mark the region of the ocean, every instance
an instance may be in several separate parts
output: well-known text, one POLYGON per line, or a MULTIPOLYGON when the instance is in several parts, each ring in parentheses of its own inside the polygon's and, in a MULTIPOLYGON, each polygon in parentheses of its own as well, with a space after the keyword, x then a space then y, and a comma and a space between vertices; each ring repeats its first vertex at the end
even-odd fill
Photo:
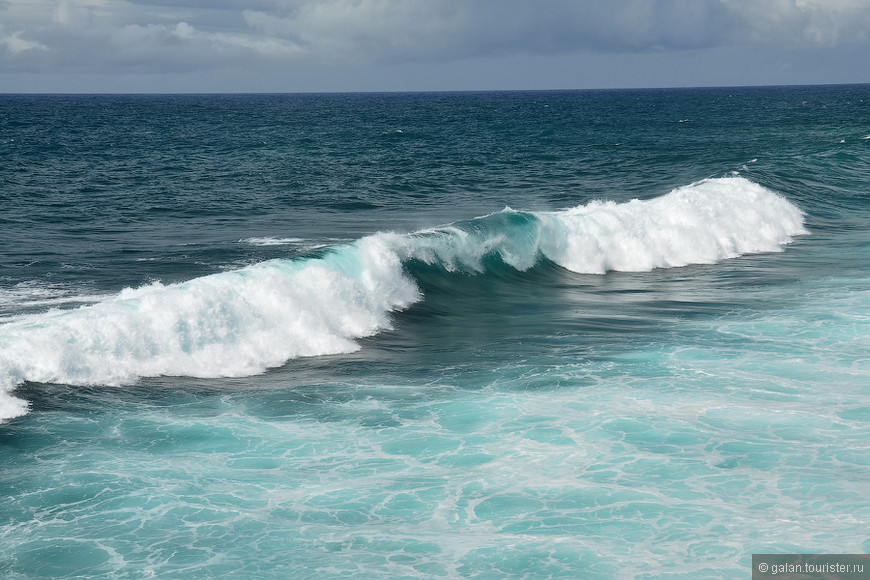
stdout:
POLYGON ((747 578, 753 553, 870 553, 870 85, 842 86, 535 92, 255 95, 0 95, 0 576, 13 580, 37 578, 747 578))

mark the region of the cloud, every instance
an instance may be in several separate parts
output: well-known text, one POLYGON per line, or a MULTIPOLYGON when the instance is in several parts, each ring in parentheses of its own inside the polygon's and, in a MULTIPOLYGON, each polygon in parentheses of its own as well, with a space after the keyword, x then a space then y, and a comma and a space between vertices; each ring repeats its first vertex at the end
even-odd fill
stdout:
POLYGON ((552 0, 534 3, 523 0, 478 0, 472 3, 453 0, 345 0, 276 1, 273 11, 244 10, 245 22, 253 29, 267 35, 291 39, 312 53, 335 56, 364 55, 374 59, 396 60, 476 57, 502 53, 550 54, 581 50, 604 51, 632 51, 654 49, 685 49, 708 45, 721 37, 722 23, 727 11, 720 3, 694 0, 613 0, 607 3, 552 0))
POLYGON ((735 39, 761 44, 772 44, 796 47, 829 47, 844 43, 865 43, 869 41, 868 32, 870 28, 870 5, 864 0, 768 0, 761 2, 746 0, 721 0, 722 5, 734 16, 738 25, 735 34, 735 39))
POLYGON ((188 71, 208 67, 219 67, 258 58, 292 58, 299 48, 285 39, 261 35, 250 30, 244 24, 240 9, 232 9, 230 1, 223 7, 197 8, 195 4, 110 0, 63 0, 52 2, 37 0, 7 0, 0 3, 0 21, 14 23, 17 29, 14 34, 4 36, 0 28, 0 58, 0 70, 60 70, 64 72, 110 72, 136 70, 141 72, 188 71), (21 54, 38 48, 42 54, 21 54))
POLYGON ((659 52, 683 52, 741 45, 804 48, 870 43, 870 4, 865 0, 611 0, 605 3, 595 0, 303 0, 0 0, 0 71, 49 71, 115 73, 126 71, 177 72, 212 70, 277 62, 292 66, 442 63, 472 59, 575 54, 629 54, 659 52))
POLYGON ((260 34, 293 40, 312 54, 335 56, 361 56, 384 60, 463 58, 509 53, 548 54, 581 51, 609 53, 660 50, 677 51, 745 43, 794 46, 829 46, 842 42, 866 42, 870 21, 870 5, 864 0, 628 0, 593 1, 563 0, 477 0, 472 2, 457 0, 275 0, 270 9, 243 11, 246 24, 260 34))
POLYGON ((30 50, 47 50, 47 47, 39 42, 31 41, 22 38, 23 31, 20 30, 8 35, 4 34, 3 27, 0 25, 0 43, 10 55, 14 56, 30 50))

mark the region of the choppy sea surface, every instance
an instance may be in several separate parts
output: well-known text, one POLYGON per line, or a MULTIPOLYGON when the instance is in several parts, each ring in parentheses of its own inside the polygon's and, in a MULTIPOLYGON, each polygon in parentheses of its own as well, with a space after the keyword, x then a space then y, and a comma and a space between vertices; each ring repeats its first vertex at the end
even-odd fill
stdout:
POLYGON ((722 578, 749 577, 752 553, 866 553, 870 542, 870 85, 618 91, 424 94, 107 96, 0 95, 0 575, 4 578, 722 578))

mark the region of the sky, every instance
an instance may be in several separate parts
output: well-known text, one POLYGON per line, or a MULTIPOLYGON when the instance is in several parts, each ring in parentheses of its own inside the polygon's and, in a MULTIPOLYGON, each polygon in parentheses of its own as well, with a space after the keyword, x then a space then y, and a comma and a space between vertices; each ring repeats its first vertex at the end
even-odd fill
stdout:
POLYGON ((0 93, 200 93, 521 90, 870 83, 870 0, 0 0, 0 93))

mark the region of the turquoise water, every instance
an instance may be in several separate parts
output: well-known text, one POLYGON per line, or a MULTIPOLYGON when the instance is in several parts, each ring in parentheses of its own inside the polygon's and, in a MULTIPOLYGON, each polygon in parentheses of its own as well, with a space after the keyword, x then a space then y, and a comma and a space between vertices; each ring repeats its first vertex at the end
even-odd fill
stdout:
POLYGON ((251 96, 0 96, 0 172, 5 238, 0 259, 0 491, 0 573, 8 578, 336 578, 572 578, 747 577, 752 553, 870 551, 870 262, 870 87, 853 86, 608 92, 251 96))

